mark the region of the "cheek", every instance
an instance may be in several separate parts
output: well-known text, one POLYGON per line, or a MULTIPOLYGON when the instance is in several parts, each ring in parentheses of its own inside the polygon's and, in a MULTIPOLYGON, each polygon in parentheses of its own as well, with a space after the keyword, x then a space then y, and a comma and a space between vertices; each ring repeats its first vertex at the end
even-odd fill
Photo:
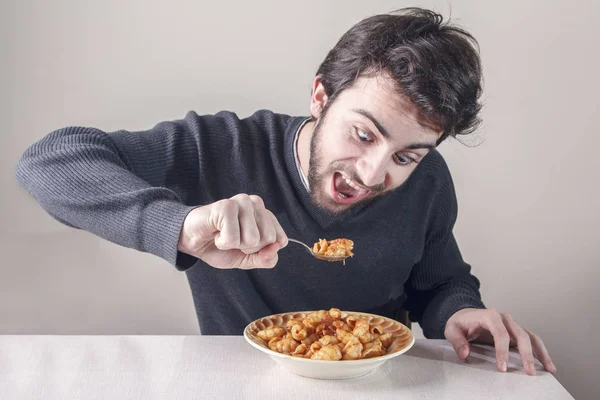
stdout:
POLYGON ((352 140, 351 136, 346 131, 348 130, 343 127, 331 127, 327 126, 328 131, 323 134, 319 145, 320 147, 320 156, 325 166, 337 161, 345 161, 358 158, 361 154, 360 150, 352 140))

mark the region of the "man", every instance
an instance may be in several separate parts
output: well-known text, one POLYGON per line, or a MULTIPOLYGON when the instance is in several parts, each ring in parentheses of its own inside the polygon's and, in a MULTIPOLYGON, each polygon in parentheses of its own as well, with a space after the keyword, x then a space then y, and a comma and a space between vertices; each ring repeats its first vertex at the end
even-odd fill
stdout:
POLYGON ((115 243, 160 256, 187 274, 203 334, 240 334, 248 322, 269 314, 304 309, 327 309, 331 307, 395 316, 401 307, 409 310, 411 319, 420 323, 427 338, 448 338, 461 360, 469 356, 471 340, 495 344, 498 370, 506 372, 509 346, 517 345, 527 374, 535 374, 534 356, 540 359, 547 371, 556 372, 544 345, 536 335, 518 325, 509 315, 486 309, 479 294, 479 283, 462 258, 452 232, 457 215, 456 195, 448 168, 436 148, 446 137, 467 134, 477 128, 482 71, 474 40, 469 33, 443 22, 441 16, 428 10, 407 9, 396 14, 369 17, 350 29, 329 53, 314 78, 309 118, 283 115, 262 110, 243 120, 230 112, 201 116, 191 112, 183 120, 164 122, 147 131, 106 133, 92 128, 72 127, 56 130, 26 151, 16 170, 18 180, 52 216, 65 224, 90 231, 115 243), (289 236, 310 244, 321 238, 351 238, 355 244, 355 256, 342 267, 311 258, 300 246, 287 246, 289 236))

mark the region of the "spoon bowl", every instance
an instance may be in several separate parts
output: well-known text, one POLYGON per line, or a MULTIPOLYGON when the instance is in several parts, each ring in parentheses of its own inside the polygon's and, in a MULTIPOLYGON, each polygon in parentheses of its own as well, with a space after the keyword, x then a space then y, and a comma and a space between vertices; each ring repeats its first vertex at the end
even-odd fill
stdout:
POLYGON ((312 248, 303 242, 298 240, 294 239, 288 237, 288 241, 296 243, 301 245, 315 258, 321 260, 333 262, 345 261, 349 256, 326 256, 313 252, 312 248))

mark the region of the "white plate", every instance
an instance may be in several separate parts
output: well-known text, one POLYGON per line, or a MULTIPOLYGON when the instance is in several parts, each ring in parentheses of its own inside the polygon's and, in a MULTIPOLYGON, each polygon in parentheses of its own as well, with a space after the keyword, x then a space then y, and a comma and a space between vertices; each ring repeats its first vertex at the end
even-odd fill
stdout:
POLYGON ((244 337, 249 344, 268 355, 275 361, 287 370, 301 376, 320 379, 346 379, 358 377, 369 373, 390 359, 398 356, 409 350, 415 344, 415 339, 409 328, 397 321, 377 315, 350 311, 342 311, 342 317, 352 314, 365 318, 373 325, 379 326, 385 333, 390 332, 394 338, 386 355, 367 359, 331 361, 306 359, 283 354, 269 349, 264 341, 256 336, 257 332, 270 326, 276 325, 284 327, 287 321, 294 318, 303 318, 312 311, 299 311, 272 315, 258 319, 248 324, 244 330, 244 337))

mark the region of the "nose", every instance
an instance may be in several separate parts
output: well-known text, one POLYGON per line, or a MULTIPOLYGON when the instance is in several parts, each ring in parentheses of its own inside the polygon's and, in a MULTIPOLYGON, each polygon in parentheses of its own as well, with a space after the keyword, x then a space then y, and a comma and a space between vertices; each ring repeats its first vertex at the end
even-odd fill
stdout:
POLYGON ((364 157, 357 160, 357 172, 362 182, 367 186, 374 186, 385 183, 387 168, 389 161, 387 155, 371 153, 364 157))

